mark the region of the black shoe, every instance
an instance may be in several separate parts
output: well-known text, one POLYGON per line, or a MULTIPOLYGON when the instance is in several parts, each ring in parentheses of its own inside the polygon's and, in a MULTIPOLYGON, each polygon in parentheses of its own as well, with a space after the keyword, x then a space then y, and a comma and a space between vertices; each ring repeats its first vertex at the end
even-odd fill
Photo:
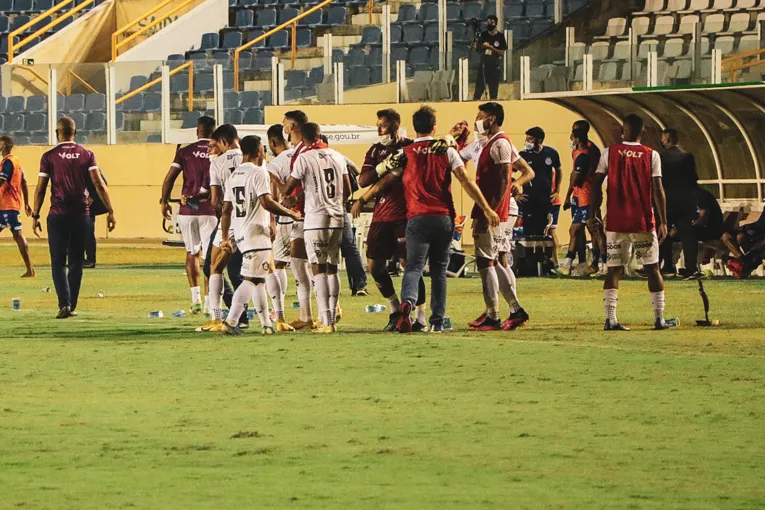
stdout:
POLYGON ((366 297, 369 295, 367 290, 366 289, 362 289, 360 290, 354 292, 356 293, 352 294, 357 297, 366 297))
POLYGON ((415 333, 419 333, 428 332, 428 328, 427 324, 422 323, 418 321, 415 321, 412 325, 412 332, 415 333))
POLYGON ((397 324, 399 320, 400 316, 400 312, 395 312, 390 314, 388 323, 383 330, 383 332, 392 332, 397 330, 397 324))
POLYGON ((66 306, 61 308, 56 318, 57 319, 66 319, 73 316, 73 314, 69 306, 66 306))
POLYGON ((671 329, 679 327, 679 320, 675 318, 665 319, 667 320, 656 319, 654 329, 657 330, 664 330, 671 329))
POLYGON ((408 302, 404 302, 401 306, 400 315, 398 320, 396 329, 401 333, 410 333, 412 330, 412 324, 410 315, 412 311, 412 305, 408 302))
POLYGON ((624 326, 622 326, 619 322, 611 324, 610 320, 606 319, 604 327, 604 331, 630 331, 630 329, 624 326))
POLYGON ((684 280, 689 281, 693 281, 701 279, 705 276, 704 275, 701 271, 697 271, 695 272, 691 272, 684 274, 683 275, 684 280))
POLYGON ((429 333, 434 333, 441 334, 445 332, 445 330, 443 326, 443 323, 439 323, 435 324, 436 323, 432 324, 430 328, 429 333))
POLYGON ((82 266, 82 267, 87 269, 91 269, 96 267, 96 263, 94 262, 85 261, 82 266))

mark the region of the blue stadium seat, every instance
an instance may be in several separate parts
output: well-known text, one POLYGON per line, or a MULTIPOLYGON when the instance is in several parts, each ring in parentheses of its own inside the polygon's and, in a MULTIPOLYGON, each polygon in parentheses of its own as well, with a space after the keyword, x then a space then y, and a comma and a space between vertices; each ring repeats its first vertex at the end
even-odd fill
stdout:
POLYGON ((85 99, 85 110, 90 112, 91 111, 105 111, 106 107, 106 99, 104 94, 88 94, 85 99))
POLYGON ((202 37, 200 46, 199 51, 213 50, 219 47, 219 33, 205 33, 202 37))
POLYGON ((144 112, 144 93, 139 93, 127 99, 123 103, 123 111, 130 113, 137 112, 144 112))
POLYGON ((86 125, 87 115, 83 112, 73 112, 68 116, 75 122, 75 126, 79 129, 84 130, 86 125))
POLYGON ((341 26, 346 24, 347 20, 348 11, 346 7, 339 5, 333 5, 329 10, 327 17, 327 24, 331 26, 341 26))
POLYGON ((47 96, 36 95, 34 96, 28 96, 26 104, 26 112, 29 113, 38 112, 42 112, 47 111, 47 96))
POLYGON ((4 113, 6 112, 7 104, 7 98, 4 96, 0 96, 0 113, 4 113))
POLYGON ((360 41, 357 45, 380 45, 382 42, 382 33, 380 27, 374 26, 365 26, 362 31, 362 36, 360 41))
POLYGON ((58 32, 64 29, 65 28, 74 21, 74 17, 68 17, 63 19, 63 21, 52 28, 53 32, 58 32))
POLYGON ((271 91, 262 91, 261 94, 261 105, 262 107, 269 106, 273 105, 273 96, 271 91))
POLYGON ((264 9, 259 12, 256 26, 259 26, 265 29, 270 28, 277 26, 277 13, 275 9, 264 9))
POLYGON ((391 49, 391 64, 392 68, 396 68, 395 67, 396 62, 401 60, 406 61, 408 60, 409 50, 405 47, 397 47, 391 49))
POLYGON ((506 19, 510 19, 515 18, 524 17, 525 13, 525 2, 522 0, 510 0, 504 4, 504 14, 506 19))
POLYGON ((526 6, 526 16, 532 18, 541 17, 545 17, 545 4, 543 0, 529 0, 526 6))
POLYGON ((299 28, 296 33, 296 46, 299 48, 307 48, 312 46, 312 34, 311 29, 305 28, 299 28))
POLYGON ((482 15, 483 19, 484 19, 490 15, 496 15, 496 11, 497 7, 496 2, 492 0, 493 1, 488 1, 484 2, 482 11, 482 15))
POLYGON ((144 95, 144 111, 151 113, 155 112, 159 112, 161 109, 162 98, 161 93, 150 92, 144 95))
POLYGON ((285 85, 285 89, 292 89, 297 88, 302 89, 306 87, 308 78, 307 73, 303 70, 290 70, 285 73, 286 84, 285 85))
POLYGON ((460 23, 455 23, 449 27, 452 32, 453 43, 458 43, 465 44, 463 43, 471 42, 468 38, 468 28, 466 24, 460 23))
POLYGON ((0 0, 0 12, 6 12, 10 13, 13 9, 13 4, 12 0, 0 0))
POLYGON ((115 122, 116 128, 119 132, 120 131, 124 129, 124 113, 121 111, 117 111, 115 117, 115 122))
POLYGON ((306 16, 298 21, 298 26, 315 26, 322 25, 323 17, 323 13, 321 9, 319 9, 306 16))
POLYGON ((417 16, 417 20, 421 23, 425 23, 438 22, 438 5, 431 3, 422 3, 417 16))
POLYGON ((574 12, 587 5, 589 0, 564 0, 564 16, 574 12))
POLYGON ((4 130, 5 116, 0 114, 0 130, 4 130))
POLYGON ((7 16, 3 15, 1 16, 0 17, 0 34, 4 34, 10 32, 10 18, 7 16))
MULTIPOLYGON (((35 18, 35 22, 28 30, 28 32, 36 32, 44 28, 53 21, 52 16, 47 16, 43 17, 39 17, 35 18)), ((45 32, 51 33, 54 31, 50 29, 45 32)))
POLYGON ((405 26, 404 25, 403 36, 403 42, 408 45, 415 45, 420 43, 423 41, 423 37, 424 27, 419 24, 410 24, 405 26))
POLYGON ((177 68, 185 63, 185 55, 181 54, 172 54, 167 57, 166 63, 170 68, 171 70, 177 68))
POLYGON ((263 110, 257 108, 253 108, 245 111, 243 120, 243 124, 254 125, 261 125, 264 123, 264 119, 263 110))
POLYGON ((299 13, 298 9, 294 8, 285 8, 279 11, 278 20, 278 24, 282 24, 292 19, 298 17, 299 13))
POLYGON ((259 4, 258 0, 240 0, 239 5, 240 7, 249 8, 254 8, 259 6, 259 4))
MULTIPOLYGON (((258 30, 253 30, 248 32, 247 37, 247 42, 252 41, 265 34, 265 30, 256 29, 258 30)), ((254 44, 251 48, 266 48, 267 38, 254 44)))
POLYGON ((85 126, 87 131, 93 132, 106 131, 106 117, 105 113, 101 112, 92 112, 88 114, 87 119, 85 126))
MULTIPOLYGON (((23 135, 21 136, 16 136, 14 139, 15 145, 20 146, 30 145, 30 141, 29 137, 23 135)), ((9 130, 11 129, 9 128, 5 128, 9 130)))
POLYGON ((371 67, 370 79, 370 83, 373 84, 378 84, 382 83, 382 67, 373 67, 372 69, 371 67))
POLYGON ((162 137, 161 133, 151 133, 153 134, 149 134, 146 138, 146 143, 153 144, 157 144, 162 143, 162 137))
POLYGON ((78 144, 83 145, 88 143, 88 137, 84 135, 77 133, 75 136, 75 142, 78 144))
POLYGON ((186 111, 187 112, 183 112, 181 129, 195 128, 197 124, 199 118, 203 112, 195 111, 190 112, 186 111))
POLYGON ((26 13, 34 11, 33 0, 14 0, 13 5, 13 12, 18 13, 26 13))
POLYGON ((52 8, 54 3, 53 0, 34 0, 34 10, 40 12, 44 12, 52 8))
POLYGON ((509 24, 509 28, 513 33, 513 39, 516 41, 523 41, 529 39, 531 31, 531 25, 528 20, 520 19, 515 20, 511 20, 509 24))
POLYGON ((461 6, 458 2, 451 1, 447 3, 447 22, 452 22, 457 21, 461 19, 461 6))
POLYGON ((252 61, 251 65, 251 69, 256 70, 263 71, 271 69, 271 59, 273 56, 273 52, 267 52, 263 51, 256 54, 252 61))
POLYGON ((27 23, 31 20, 30 16, 26 15, 18 15, 13 19, 11 27, 11 31, 13 31, 19 28, 27 23))
MULTIPOLYGON (((239 55, 239 61, 240 69, 251 69, 252 55, 249 51, 242 51, 239 55)), ((233 62, 235 56, 231 55, 231 65, 233 69, 233 62)))
POLYGON ((287 30, 282 30, 269 37, 268 42, 268 47, 276 49, 282 49, 291 47, 290 34, 287 30))
POLYGON ((416 19, 416 6, 411 4, 400 4, 396 22, 397 23, 401 23, 414 22, 416 19))
POLYGON ((129 88, 128 90, 131 91, 143 86, 148 82, 147 77, 142 75, 137 75, 131 77, 129 88))
MULTIPOLYGON (((416 70, 432 70, 429 64, 429 55, 430 51, 428 47, 421 46, 414 48, 410 51, 408 63, 416 70)), ((438 54, 437 50, 435 53, 438 54)))
POLYGON ((382 50, 380 46, 371 48, 367 57, 367 65, 371 67, 376 66, 382 66, 383 59, 382 50))
POLYGON ((468 21, 474 18, 478 19, 483 17, 481 4, 477 2, 468 2, 463 4, 462 9, 462 19, 468 21))
POLYGON ((47 114, 38 112, 27 115, 26 120, 26 131, 30 133, 36 133, 47 132, 48 129, 47 114))
POLYGON ((181 93, 188 92, 188 73, 180 72, 170 77, 170 94, 177 94, 181 93))
POLYGON ((25 111, 25 100, 24 96, 12 96, 8 98, 6 111, 9 113, 19 113, 25 111))
POLYGON ((549 19, 544 18, 540 19, 534 19, 531 23, 531 29, 530 33, 529 38, 533 38, 538 36, 544 32, 552 27, 554 23, 549 19))
POLYGON ((195 73, 194 82, 194 93, 206 93, 213 92, 214 88, 214 78, 212 73, 207 72, 203 73, 195 73))
POLYGON ((245 10, 241 10, 236 13, 235 22, 235 27, 241 28, 245 28, 254 26, 254 11, 246 9, 245 10))
POLYGON ((397 44, 401 43, 402 39, 402 34, 403 30, 401 25, 391 24, 391 29, 390 34, 391 40, 391 44, 397 44))
POLYGON ((258 91, 247 91, 239 93, 239 105, 236 107, 244 109, 260 108, 261 104, 261 93, 258 91))
POLYGON ((232 110, 224 110, 224 122, 236 125, 239 125, 243 123, 243 111, 236 109, 232 110))
POLYGON ((194 60, 194 70, 198 71, 210 69, 210 65, 207 54, 204 52, 189 52, 190 60, 194 60))
POLYGON ((233 91, 229 91, 224 93, 224 109, 226 110, 235 109, 239 108, 240 98, 238 93, 233 91))
POLYGON ((354 47, 349 50, 345 58, 344 66, 347 68, 353 67, 364 66, 366 62, 366 53, 362 48, 358 47, 354 47))
POLYGON ((38 134, 30 136, 30 142, 28 142, 32 145, 49 145, 48 133, 45 134, 38 134))
POLYGON ((243 42, 243 37, 241 32, 237 31, 225 32, 221 47, 222 49, 232 50, 242 46, 243 42))
POLYGON ((371 70, 367 67, 357 67, 351 69, 350 75, 350 87, 354 88, 357 87, 368 86, 371 82, 371 70))
POLYGON ((285 88, 285 93, 284 91, 286 101, 291 101, 301 99, 303 98, 303 89, 299 88, 285 88))
POLYGON ((235 81, 233 72, 223 72, 223 88, 224 92, 226 91, 230 91, 234 90, 234 85, 235 81))
POLYGON ((321 66, 312 68, 309 74, 308 79, 308 85, 312 87, 323 82, 324 78, 324 68, 321 66))
POLYGON ((439 41, 439 26, 436 24, 428 24, 425 29, 424 42, 430 45, 437 45, 439 41))
POLYGON ((232 60, 232 55, 227 51, 215 51, 212 57, 214 65, 222 65, 224 70, 228 70, 232 68, 233 65, 232 60))

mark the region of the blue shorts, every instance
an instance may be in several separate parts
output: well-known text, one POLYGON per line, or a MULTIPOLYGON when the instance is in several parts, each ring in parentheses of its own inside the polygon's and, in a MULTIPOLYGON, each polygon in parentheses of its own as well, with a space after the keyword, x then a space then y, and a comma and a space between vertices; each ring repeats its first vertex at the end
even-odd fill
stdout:
POLYGON ((9 210, 0 211, 0 229, 7 228, 13 231, 18 231, 22 230, 22 224, 19 219, 19 211, 9 210))
POLYGON ((572 224, 576 225, 580 224, 584 224, 588 221, 589 217, 589 206, 579 206, 577 198, 573 198, 571 210, 572 210, 572 224))
POLYGON ((552 217, 552 222, 550 228, 550 229, 554 229, 557 228, 559 220, 559 216, 561 208, 561 206, 559 205, 552 205, 550 209, 549 213, 552 217))

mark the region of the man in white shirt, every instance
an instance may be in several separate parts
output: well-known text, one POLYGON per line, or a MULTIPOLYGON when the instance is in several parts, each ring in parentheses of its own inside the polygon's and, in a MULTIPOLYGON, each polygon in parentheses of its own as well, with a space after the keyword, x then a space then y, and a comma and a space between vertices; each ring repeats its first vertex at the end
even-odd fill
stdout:
POLYGON ((300 129, 305 149, 295 160, 291 175, 282 191, 288 194, 301 185, 305 194, 305 210, 304 231, 307 254, 312 265, 316 295, 324 327, 315 331, 322 333, 335 333, 336 310, 340 287, 338 268, 342 235, 345 219, 344 203, 350 193, 350 184, 345 157, 322 143, 320 129, 316 123, 307 123, 300 129))
POLYGON ((223 326, 223 334, 240 335, 239 320, 251 298, 261 323, 263 335, 274 334, 275 330, 269 316, 268 298, 265 287, 265 281, 271 270, 272 247, 271 240, 271 220, 270 213, 300 219, 300 214, 285 208, 272 198, 268 171, 262 166, 264 159, 264 149, 259 136, 247 136, 240 141, 244 161, 231 175, 227 182, 221 218, 221 227, 224 232, 232 232, 233 238, 226 236, 221 240, 221 248, 227 253, 232 253, 236 248, 242 255, 241 275, 244 280, 235 293, 229 315, 223 326))
MULTIPOLYGON (((216 210, 220 211, 230 177, 233 172, 242 162, 242 152, 239 147, 237 130, 232 124, 225 124, 218 127, 214 132, 211 138, 210 144, 219 155, 210 164, 211 201, 216 210)), ((222 240, 230 238, 231 234, 227 229, 224 233, 220 224, 213 241, 213 247, 211 255, 211 273, 209 279, 209 299, 211 315, 211 320, 197 330, 207 332, 219 332, 223 331, 222 316, 222 307, 224 283, 223 271, 227 266, 233 253, 222 248, 222 240)), ((234 287, 238 287, 237 282, 233 281, 234 287)))

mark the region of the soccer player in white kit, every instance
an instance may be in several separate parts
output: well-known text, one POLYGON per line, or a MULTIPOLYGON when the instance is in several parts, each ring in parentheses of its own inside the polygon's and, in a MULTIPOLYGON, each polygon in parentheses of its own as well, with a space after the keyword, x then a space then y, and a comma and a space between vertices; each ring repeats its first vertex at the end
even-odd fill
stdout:
POLYGON ((230 253, 237 248, 243 257, 241 273, 244 280, 235 293, 229 315, 223 325, 223 334, 240 335, 239 319, 251 298, 262 326, 262 334, 267 335, 276 333, 269 316, 268 297, 265 286, 266 279, 271 271, 272 244, 271 239, 271 213, 298 219, 302 216, 297 212, 288 210, 273 199, 269 174, 263 165, 265 155, 261 139, 257 136, 245 136, 240 143, 244 161, 231 175, 227 183, 221 218, 221 227, 224 232, 231 230, 234 238, 224 237, 221 242, 221 248, 230 253))
MULTIPOLYGON (((243 156, 238 143, 238 134, 236 128, 230 124, 223 124, 216 129, 211 138, 211 143, 220 155, 210 162, 210 170, 211 200, 216 209, 220 210, 231 174, 241 165, 243 156)), ((211 272, 209 280, 209 301, 212 320, 197 330, 207 332, 219 332, 223 331, 222 315, 224 280, 223 272, 232 253, 222 248, 222 241, 231 237, 230 230, 224 231, 220 223, 213 241, 213 248, 211 256, 211 272)))
POLYGON ((350 184, 345 157, 321 142, 320 127, 315 123, 307 123, 300 129, 305 148, 294 161, 291 176, 281 191, 288 194, 301 184, 305 194, 305 209, 304 234, 307 254, 311 263, 314 276, 314 282, 319 310, 324 326, 315 330, 319 333, 332 333, 336 331, 336 311, 340 288, 340 279, 337 273, 340 256, 341 241, 345 218, 344 204, 350 192, 350 184))

